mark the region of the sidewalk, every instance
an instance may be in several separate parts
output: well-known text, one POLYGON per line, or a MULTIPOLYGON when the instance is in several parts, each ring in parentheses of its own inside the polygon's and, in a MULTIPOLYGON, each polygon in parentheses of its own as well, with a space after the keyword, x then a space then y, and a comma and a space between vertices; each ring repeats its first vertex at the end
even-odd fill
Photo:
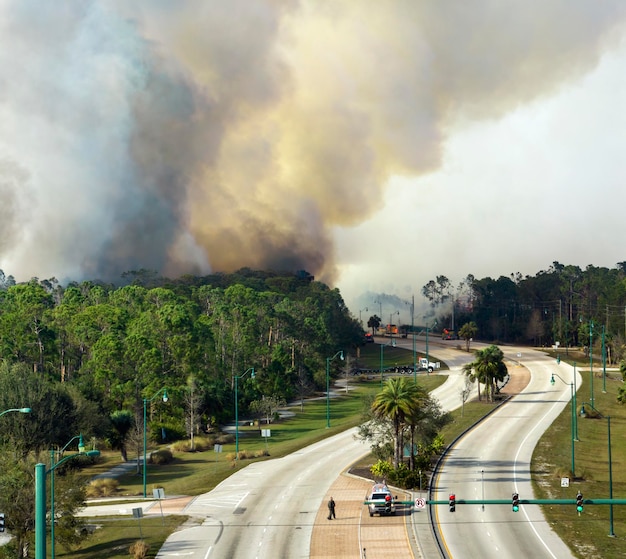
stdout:
MULTIPOLYGON (((379 559, 395 559, 399 557, 417 559, 422 557, 414 546, 408 530, 413 513, 410 507, 399 506, 395 516, 369 516, 367 507, 363 503, 373 482, 344 472, 333 484, 329 492, 324 498, 315 520, 310 548, 310 559, 363 559, 367 557, 379 559), (336 520, 327 520, 328 510, 326 505, 331 495, 336 502, 336 520)), ((394 489, 394 494, 402 501, 411 499, 410 493, 394 489)))

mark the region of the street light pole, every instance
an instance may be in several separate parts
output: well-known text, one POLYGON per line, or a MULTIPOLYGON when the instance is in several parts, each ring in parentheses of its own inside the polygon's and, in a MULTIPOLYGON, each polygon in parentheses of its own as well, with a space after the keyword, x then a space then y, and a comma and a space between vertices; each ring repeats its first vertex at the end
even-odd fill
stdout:
POLYGON ((147 404, 153 401, 158 396, 163 393, 162 399, 164 403, 168 401, 167 391, 166 388, 162 388, 155 393, 150 399, 144 398, 143 403, 143 497, 146 498, 147 494, 146 488, 147 484, 147 404))
POLYGON ((605 333, 605 325, 603 325, 602 328, 602 352, 603 374, 603 393, 606 393, 606 356, 605 333))
POLYGON ((23 407, 25 408, 16 408, 8 409, 0 413, 0 417, 10 412, 29 413, 31 412, 31 408, 27 407, 23 407))
POLYGON ((235 416, 236 444, 236 453, 235 460, 239 460, 239 432, 238 409, 238 380, 244 378, 250 371, 251 375, 251 379, 255 377, 255 372, 253 367, 246 370, 242 375, 234 377, 235 381, 235 416))
MULTIPOLYGON (((46 466, 42 463, 35 464, 35 559, 46 559, 46 479, 46 475, 52 472, 59 466, 69 460, 81 454, 80 453, 67 456, 52 466, 46 472, 46 466)), ((100 451, 95 450, 84 453, 85 455, 94 457, 100 455, 100 451)), ((54 517, 51 517, 51 522, 54 523, 54 517)), ((51 497, 54 498, 54 493, 51 497)))
POLYGON ((416 347, 416 337, 414 325, 414 295, 412 295, 411 310, 411 325, 412 339, 413 345, 412 343, 413 359, 413 368, 414 384, 418 383, 417 382, 416 377, 417 370, 416 347))
POLYGON ((590 339, 589 353, 590 359, 590 395, 591 405, 593 406, 595 402, 594 400, 593 371, 593 329, 594 327, 593 320, 590 320, 590 329, 589 333, 590 339))
MULTIPOLYGON (((51 494, 50 505, 50 511, 51 525, 50 529, 51 539, 51 558, 55 559, 55 474, 54 469, 56 466, 56 455, 57 451, 50 449, 50 490, 51 494)), ((85 446, 83 441, 82 432, 81 434, 72 438, 62 449, 57 452, 60 457, 63 453, 72 442, 78 439, 78 448, 79 454, 83 454, 85 451, 85 446)))
POLYGON ((613 505, 612 501, 613 497, 612 461, 611 444, 610 416, 605 416, 590 403, 584 402, 581 405, 581 411, 580 413, 581 417, 585 417, 586 413, 584 407, 586 403, 589 407, 599 414, 601 418, 606 419, 607 421, 608 454, 609 491, 609 499, 611 500, 609 512, 610 512, 609 519, 610 524, 609 537, 615 537, 614 528, 613 505))
POLYGON ((330 428, 330 395, 329 391, 330 387, 330 362, 334 360, 338 355, 342 361, 344 358, 343 351, 339 351, 331 357, 326 358, 326 404, 327 428, 330 428))
POLYGON ((368 312, 368 307, 363 308, 365 309, 360 309, 359 312, 359 318, 361 326, 362 327, 363 327, 363 323, 361 315, 362 311, 368 312))
POLYGON ((559 378, 565 385, 569 384, 571 391, 571 465, 572 477, 575 478, 575 434, 574 423, 576 414, 575 407, 575 389, 573 384, 565 382, 558 374, 552 372, 550 382, 553 387, 555 384, 555 377, 559 378))

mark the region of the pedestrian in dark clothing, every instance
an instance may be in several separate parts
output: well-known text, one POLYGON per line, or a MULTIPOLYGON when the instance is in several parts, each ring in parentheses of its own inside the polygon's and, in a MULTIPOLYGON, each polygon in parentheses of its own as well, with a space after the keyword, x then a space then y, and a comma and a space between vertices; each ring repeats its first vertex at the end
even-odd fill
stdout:
POLYGON ((328 519, 336 519, 335 510, 335 502, 331 496, 329 501, 328 502, 328 506, 329 512, 328 519))

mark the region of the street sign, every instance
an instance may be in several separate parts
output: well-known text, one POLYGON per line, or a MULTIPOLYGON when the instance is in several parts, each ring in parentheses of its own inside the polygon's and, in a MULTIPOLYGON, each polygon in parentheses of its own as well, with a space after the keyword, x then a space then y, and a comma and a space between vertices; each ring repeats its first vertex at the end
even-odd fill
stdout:
POLYGON ((164 489, 162 488, 154 488, 153 491, 153 495, 155 499, 164 499, 165 497, 164 489))
POLYGON ((565 477, 561 478, 561 487, 567 488, 570 484, 569 485, 570 480, 568 477, 565 477))
POLYGON ((264 437, 271 437, 271 430, 269 429, 262 429, 261 432, 261 436, 264 437))
POLYGON ((418 508, 424 508, 426 504, 426 503, 425 499, 421 498, 417 498, 416 500, 415 498, 415 507, 418 508))

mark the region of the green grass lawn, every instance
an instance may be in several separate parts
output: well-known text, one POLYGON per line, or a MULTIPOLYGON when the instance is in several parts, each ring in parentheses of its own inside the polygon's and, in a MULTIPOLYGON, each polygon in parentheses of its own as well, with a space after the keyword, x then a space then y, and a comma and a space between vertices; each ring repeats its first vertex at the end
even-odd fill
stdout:
MULTIPOLYGON (((577 393, 577 407, 578 441, 574 443, 575 477, 571 477, 571 442, 572 425, 571 404, 566 407, 559 417, 546 432, 535 449, 532 462, 533 484, 537 498, 575 498, 577 491, 581 491, 585 499, 609 498, 608 435, 608 420, 597 417, 580 418, 582 403, 591 401, 591 386, 589 369, 580 371, 584 381, 577 393), (561 488, 561 477, 570 477, 570 488, 561 488)), ((577 557, 583 559, 624 557, 626 553, 626 507, 622 505, 613 505, 613 531, 617 537, 610 537, 610 507, 606 505, 585 505, 583 513, 578 515, 574 505, 543 506, 544 513, 554 530, 570 547, 577 557)), ((594 368, 594 407, 605 416, 610 416, 613 498, 626 498, 626 446, 624 442, 626 434, 626 408, 616 401, 618 389, 623 383, 613 375, 603 382, 602 371, 594 368), (602 391, 606 383, 606 392, 602 391)), ((584 405, 587 412, 591 411, 589 405, 584 405)))
MULTIPOLYGON (((413 352, 410 350, 391 345, 384 345, 382 351, 382 361, 383 369, 391 367, 413 366, 413 352)), ((380 370, 381 362, 381 345, 376 343, 363 345, 360 349, 360 355, 357 361, 359 367, 375 370, 380 370)), ((426 357, 426 353, 416 351, 415 358, 417 361, 421 357, 426 357)), ((441 361, 441 370, 449 370, 448 366, 441 361)), ((433 361, 433 354, 429 351, 429 358, 433 361)))
MULTIPOLYGON (((362 377, 351 381, 352 388, 347 395, 342 391, 330 400, 330 428, 327 428, 326 398, 305 401, 303 408, 296 404, 289 409, 295 416, 267 425, 239 427, 239 451, 253 455, 267 449, 270 457, 258 457, 253 460, 264 460, 283 456, 359 424, 363 413, 366 397, 376 393, 380 388, 379 378, 368 381, 362 377), (261 436, 260 428, 270 428, 271 435, 267 440, 261 436)), ((223 444, 223 452, 217 454, 212 450, 194 453, 176 453, 174 464, 159 466, 148 465, 148 493, 152 494, 153 487, 163 487, 167 495, 196 495, 210 490, 237 469, 250 463, 249 459, 234 460, 235 443, 223 444)), ((142 475, 132 474, 120 477, 120 493, 126 495, 141 495, 143 488, 142 475)), ((445 381, 445 376, 419 374, 418 380, 429 392, 445 381)))
MULTIPOLYGON (((331 428, 327 428, 326 398, 307 400, 303 406, 295 405, 288 408, 295 416, 268 425, 272 435, 266 440, 262 437, 258 426, 240 428, 239 450, 253 455, 259 451, 268 450, 269 456, 234 461, 235 443, 224 444, 222 453, 216 453, 212 450, 192 453, 175 453, 174 463, 160 466, 148 465, 148 494, 152 495, 153 487, 163 487, 166 496, 185 495, 196 495, 209 491, 239 468, 246 467, 250 462, 284 456, 306 446, 359 424, 361 420, 367 398, 380 390, 380 380, 377 375, 369 381, 366 376, 350 378, 350 389, 347 394, 341 390, 330 401, 330 418, 331 428)), ((57 544, 56 555, 63 558, 84 559, 95 556, 110 559, 129 558, 128 547, 139 538, 138 521, 130 518, 94 518, 89 521, 102 527, 77 550, 67 551, 57 544)), ((166 517, 164 526, 160 518, 142 518, 141 523, 143 538, 150 546, 148 557, 154 557, 166 538, 184 521, 186 517, 166 517)), ((119 497, 136 496, 140 501, 143 490, 143 476, 134 472, 120 478, 119 497)), ((101 463, 88 473, 104 471, 119 463, 119 453, 104 452, 101 463)), ((418 380, 429 392, 444 382, 446 376, 418 374, 418 380)), ((412 363, 412 353, 404 350, 408 354, 412 363)))
MULTIPOLYGON (((602 419, 578 419, 579 442, 575 446, 576 472, 578 478, 572 480, 569 490, 561 489, 561 477, 569 475, 571 462, 571 407, 567 407, 541 440, 535 452, 531 468, 537 498, 574 498, 577 490, 581 490, 585 498, 608 498, 607 421, 602 419)), ((296 416, 270 425, 271 437, 266 441, 260 436, 259 427, 244 427, 240 429, 239 449, 252 454, 267 447, 271 458, 280 457, 341 431, 359 424, 366 397, 380 390, 380 378, 373 374, 368 381, 367 376, 350 377, 351 391, 331 400, 331 428, 326 429, 326 399, 306 401, 302 410, 298 404, 290 409, 296 416)), ((614 531, 618 538, 609 538, 609 507, 587 505, 579 517, 574 505, 544 506, 546 518, 565 542, 571 542, 574 553, 582 559, 622 557, 626 551, 622 540, 626 535, 626 510, 624 506, 614 506, 614 531)), ((234 443, 224 446, 224 452, 176 453, 174 463, 162 466, 148 466, 148 493, 156 486, 163 487, 167 496, 182 495, 196 495, 208 491, 239 468, 249 464, 251 459, 233 461, 235 447, 234 443)), ((597 376, 594 380, 595 407, 611 418, 613 478, 613 493, 616 498, 626 498, 626 447, 623 443, 626 433, 626 409, 615 402, 620 382, 613 379, 606 381, 607 393, 602 393, 603 379, 597 376)), ((64 558, 85 559, 94 556, 113 559, 127 558, 129 544, 139 537, 136 521, 127 519, 95 520, 105 526, 89 539, 80 551, 64 552, 57 544, 57 555, 64 558)), ((453 420, 442 433, 448 443, 490 411, 495 404, 469 402, 452 414, 453 420)), ((160 518, 142 519, 143 536, 152 548, 149 557, 153 557, 167 536, 183 521, 184 517, 166 517, 164 527, 160 518)), ((120 494, 140 496, 142 491, 142 475, 132 474, 121 478, 120 494)), ((443 382, 446 376, 418 374, 418 380, 430 391, 443 382)), ((578 392, 578 404, 590 401, 589 372, 581 371, 585 382, 578 392)), ((381 356, 378 344, 370 344, 364 348, 361 360, 373 362, 381 356)), ((399 364, 412 364, 412 351, 392 348, 405 354, 396 356, 399 364)), ((105 454, 105 469, 119 462, 119 456, 105 454)), ((252 460, 265 460, 269 457, 259 457, 252 460)))

